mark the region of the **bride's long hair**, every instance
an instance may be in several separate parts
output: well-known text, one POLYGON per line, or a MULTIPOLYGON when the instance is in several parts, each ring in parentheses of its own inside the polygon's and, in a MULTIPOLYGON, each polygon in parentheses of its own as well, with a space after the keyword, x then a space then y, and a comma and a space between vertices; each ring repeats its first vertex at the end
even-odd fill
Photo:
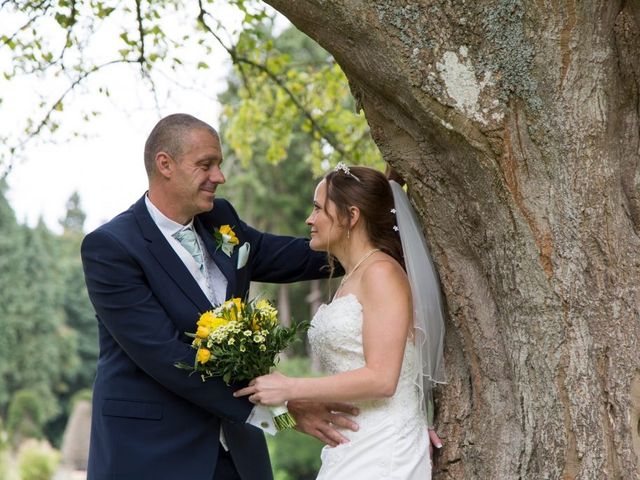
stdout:
MULTIPOLYGON (((367 235, 372 245, 393 257, 405 269, 401 240, 397 231, 393 194, 388 180, 383 173, 370 167, 354 166, 348 168, 348 173, 342 169, 330 172, 325 177, 327 189, 327 199, 335 203, 339 224, 346 224, 349 218, 349 208, 355 205, 360 211, 360 216, 364 221, 367 235)), ((334 259, 329 254, 329 261, 333 271, 334 259)))

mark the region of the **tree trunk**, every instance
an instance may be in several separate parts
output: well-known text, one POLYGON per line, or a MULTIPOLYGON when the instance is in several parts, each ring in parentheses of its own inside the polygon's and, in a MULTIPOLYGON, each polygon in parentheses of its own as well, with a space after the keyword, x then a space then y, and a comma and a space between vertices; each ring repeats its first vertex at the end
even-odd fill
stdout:
MULTIPOLYGON (((278 287, 278 297, 277 306, 279 315, 278 316, 281 324, 286 327, 290 327, 292 319, 291 317, 290 286, 287 284, 280 284, 278 287)), ((280 357, 281 360, 285 360, 290 356, 291 348, 289 348, 281 352, 280 357)))
POLYGON ((277 302, 279 314, 280 321, 284 326, 289 327, 291 326, 291 313, 290 290, 290 286, 287 284, 280 284, 278 287, 278 302, 277 302))
POLYGON ((345 72, 384 158, 406 179, 440 273, 448 309, 446 345, 449 384, 441 390, 437 407, 437 427, 446 442, 436 461, 435 478, 480 479, 541 478, 637 478, 640 465, 640 234, 640 95, 640 0, 421 0, 267 0, 297 26, 332 53, 345 72))

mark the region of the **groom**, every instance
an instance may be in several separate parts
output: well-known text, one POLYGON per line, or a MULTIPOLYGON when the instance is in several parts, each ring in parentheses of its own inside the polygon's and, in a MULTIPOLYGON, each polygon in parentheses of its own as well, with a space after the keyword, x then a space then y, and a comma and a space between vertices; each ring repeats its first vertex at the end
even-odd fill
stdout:
MULTIPOLYGON (((306 240, 261 233, 242 222, 231 205, 223 199, 216 199, 216 188, 226 181, 221 171, 222 156, 218 134, 211 126, 189 115, 175 114, 162 119, 153 129, 145 145, 144 159, 149 181, 149 191, 129 209, 85 237, 81 251, 87 288, 98 319, 100 354, 94 389, 88 479, 167 480, 185 479, 194 480, 269 480, 272 474, 263 432, 251 424, 268 429, 268 423, 248 400, 231 396, 238 385, 227 386, 217 377, 204 382, 197 376, 173 367, 177 361, 193 365, 195 352, 183 332, 194 331, 199 314, 232 297, 246 297, 250 281, 291 282, 324 277, 325 256, 311 252, 306 240), (224 225, 229 225, 239 241, 221 248, 214 235, 224 225)), ((334 410, 354 414, 347 405, 293 404, 289 406, 303 430, 333 445, 343 440, 332 425, 355 428, 355 424, 334 410)))

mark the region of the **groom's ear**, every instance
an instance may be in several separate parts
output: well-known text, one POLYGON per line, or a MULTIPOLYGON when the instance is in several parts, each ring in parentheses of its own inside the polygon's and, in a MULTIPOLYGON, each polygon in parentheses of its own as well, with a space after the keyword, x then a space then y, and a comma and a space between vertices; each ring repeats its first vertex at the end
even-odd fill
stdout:
POLYGON ((157 172, 162 176, 167 178, 171 177, 173 170, 173 160, 171 156, 165 152, 160 152, 156 153, 155 161, 157 172))

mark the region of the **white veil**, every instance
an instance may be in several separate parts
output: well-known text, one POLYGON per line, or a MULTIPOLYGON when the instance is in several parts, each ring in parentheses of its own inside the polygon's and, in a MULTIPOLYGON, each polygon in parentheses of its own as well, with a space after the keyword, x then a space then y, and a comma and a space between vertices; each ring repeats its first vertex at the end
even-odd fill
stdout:
POLYGON ((405 192, 399 184, 391 179, 390 184, 393 192, 397 222, 403 250, 405 266, 411 287, 413 302, 413 319, 415 338, 417 365, 421 366, 416 383, 421 392, 423 403, 422 407, 429 426, 433 426, 433 410, 432 389, 436 383, 446 383, 446 377, 443 358, 444 328, 444 318, 438 277, 428 250, 420 224, 405 192))

